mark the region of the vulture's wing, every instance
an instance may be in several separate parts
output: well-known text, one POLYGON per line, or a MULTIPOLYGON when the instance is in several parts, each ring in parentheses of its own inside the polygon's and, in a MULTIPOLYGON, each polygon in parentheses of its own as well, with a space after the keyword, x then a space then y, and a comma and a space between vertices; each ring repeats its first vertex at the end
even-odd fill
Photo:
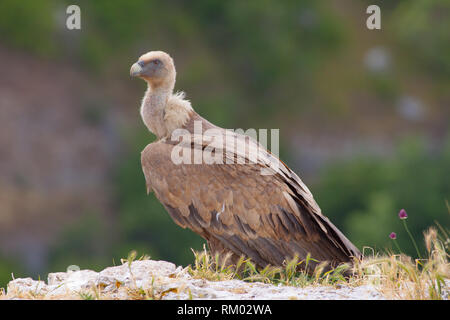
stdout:
POLYGON ((212 141, 205 143, 203 139, 193 138, 178 144, 162 141, 156 142, 147 146, 142 153, 142 164, 148 190, 152 189, 157 197, 163 204, 175 222, 183 228, 188 227, 211 242, 218 241, 238 256, 245 255, 262 267, 268 264, 281 265, 286 258, 290 259, 296 254, 303 260, 310 253, 312 258, 334 264, 349 261, 351 256, 360 256, 359 251, 321 212, 310 192, 297 175, 253 139, 227 131, 222 132, 228 148, 217 147, 209 150, 212 141), (192 155, 196 152, 207 152, 216 159, 223 159, 223 164, 175 164, 172 156, 179 157, 182 153, 192 155), (234 148, 229 147, 230 136, 234 138, 234 148))

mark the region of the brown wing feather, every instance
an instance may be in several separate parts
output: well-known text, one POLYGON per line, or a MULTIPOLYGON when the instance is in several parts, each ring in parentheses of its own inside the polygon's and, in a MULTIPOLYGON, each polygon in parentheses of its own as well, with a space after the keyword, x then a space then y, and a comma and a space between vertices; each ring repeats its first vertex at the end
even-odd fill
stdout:
MULTIPOLYGON (((148 188, 154 191, 156 196, 163 204, 175 222, 183 228, 188 227, 203 237, 213 246, 228 249, 237 256, 244 255, 249 257, 260 266, 270 265, 281 265, 285 259, 289 259, 296 255, 303 260, 309 252, 312 257, 320 261, 328 261, 334 264, 349 261, 351 256, 360 256, 359 251, 321 212, 308 189, 295 173, 264 149, 259 149, 264 153, 257 163, 235 164, 174 164, 170 158, 174 146, 171 142, 160 141, 148 145, 142 153, 142 165, 148 188), (272 175, 261 175, 261 169, 273 170, 272 175), (273 163, 278 163, 279 167, 273 167, 273 163)), ((226 150, 223 158, 248 158, 250 155, 226 150)), ((254 141, 239 137, 240 141, 257 145, 254 141)), ((186 148, 191 149, 195 144, 190 142, 186 148)))

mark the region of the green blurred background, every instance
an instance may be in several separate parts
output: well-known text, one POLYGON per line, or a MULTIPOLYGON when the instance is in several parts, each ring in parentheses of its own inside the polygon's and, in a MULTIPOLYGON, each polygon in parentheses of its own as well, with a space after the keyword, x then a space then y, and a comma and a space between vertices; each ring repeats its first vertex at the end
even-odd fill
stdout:
POLYGON ((450 1, 443 0, 356 1, 352 0, 256 1, 106 1, 75 1, 81 7, 81 30, 67 30, 66 25, 66 8, 72 1, 27 1, 1 0, 0 8, 0 287, 4 287, 11 277, 38 276, 44 279, 48 272, 65 271, 70 264, 97 270, 117 263, 132 250, 184 266, 193 262, 192 248, 200 251, 204 241, 192 232, 177 227, 153 195, 147 196, 140 161, 140 151, 154 139, 142 123, 138 110, 145 88, 144 82, 129 78, 129 68, 141 54, 151 50, 165 50, 175 58, 178 75, 176 89, 185 91, 196 111, 217 125, 227 128, 280 128, 281 157, 308 185, 325 214, 359 247, 368 246, 381 250, 392 247, 388 234, 395 230, 401 249, 414 256, 415 251, 396 214, 402 208, 407 209, 409 226, 423 250, 422 231, 436 221, 445 226, 450 224, 445 202, 450 196, 450 1), (382 30, 368 30, 366 9, 371 3, 381 6, 382 30))

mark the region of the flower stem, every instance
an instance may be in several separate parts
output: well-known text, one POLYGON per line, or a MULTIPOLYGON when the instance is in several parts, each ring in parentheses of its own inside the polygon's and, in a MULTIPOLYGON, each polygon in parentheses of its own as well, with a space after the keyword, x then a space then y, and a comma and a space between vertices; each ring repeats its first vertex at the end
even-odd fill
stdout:
POLYGON ((414 239, 407 226, 406 221, 407 220, 403 220, 404 226, 411 239, 413 243, 419 258, 420 259, 422 259, 418 248, 416 243, 414 239))
POLYGON ((396 240, 397 239, 393 239, 393 241, 395 244, 399 252, 399 253, 403 253, 402 252, 396 240))

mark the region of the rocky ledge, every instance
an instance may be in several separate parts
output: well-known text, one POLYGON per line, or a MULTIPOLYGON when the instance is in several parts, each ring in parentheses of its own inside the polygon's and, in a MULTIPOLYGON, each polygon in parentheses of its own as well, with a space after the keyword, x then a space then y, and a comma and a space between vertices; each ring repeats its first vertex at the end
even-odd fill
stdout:
POLYGON ((142 260, 107 268, 100 272, 85 270, 51 273, 49 274, 47 283, 29 278, 14 279, 8 283, 6 294, 0 297, 4 299, 143 299, 147 298, 154 299, 229 299, 242 300, 261 299, 265 300, 274 299, 307 299, 311 300, 330 299, 384 299, 383 295, 377 291, 375 287, 367 285, 358 287, 342 286, 338 288, 325 286, 300 287, 278 286, 256 282, 245 282, 240 280, 210 281, 193 277, 184 269, 166 261, 142 260))

